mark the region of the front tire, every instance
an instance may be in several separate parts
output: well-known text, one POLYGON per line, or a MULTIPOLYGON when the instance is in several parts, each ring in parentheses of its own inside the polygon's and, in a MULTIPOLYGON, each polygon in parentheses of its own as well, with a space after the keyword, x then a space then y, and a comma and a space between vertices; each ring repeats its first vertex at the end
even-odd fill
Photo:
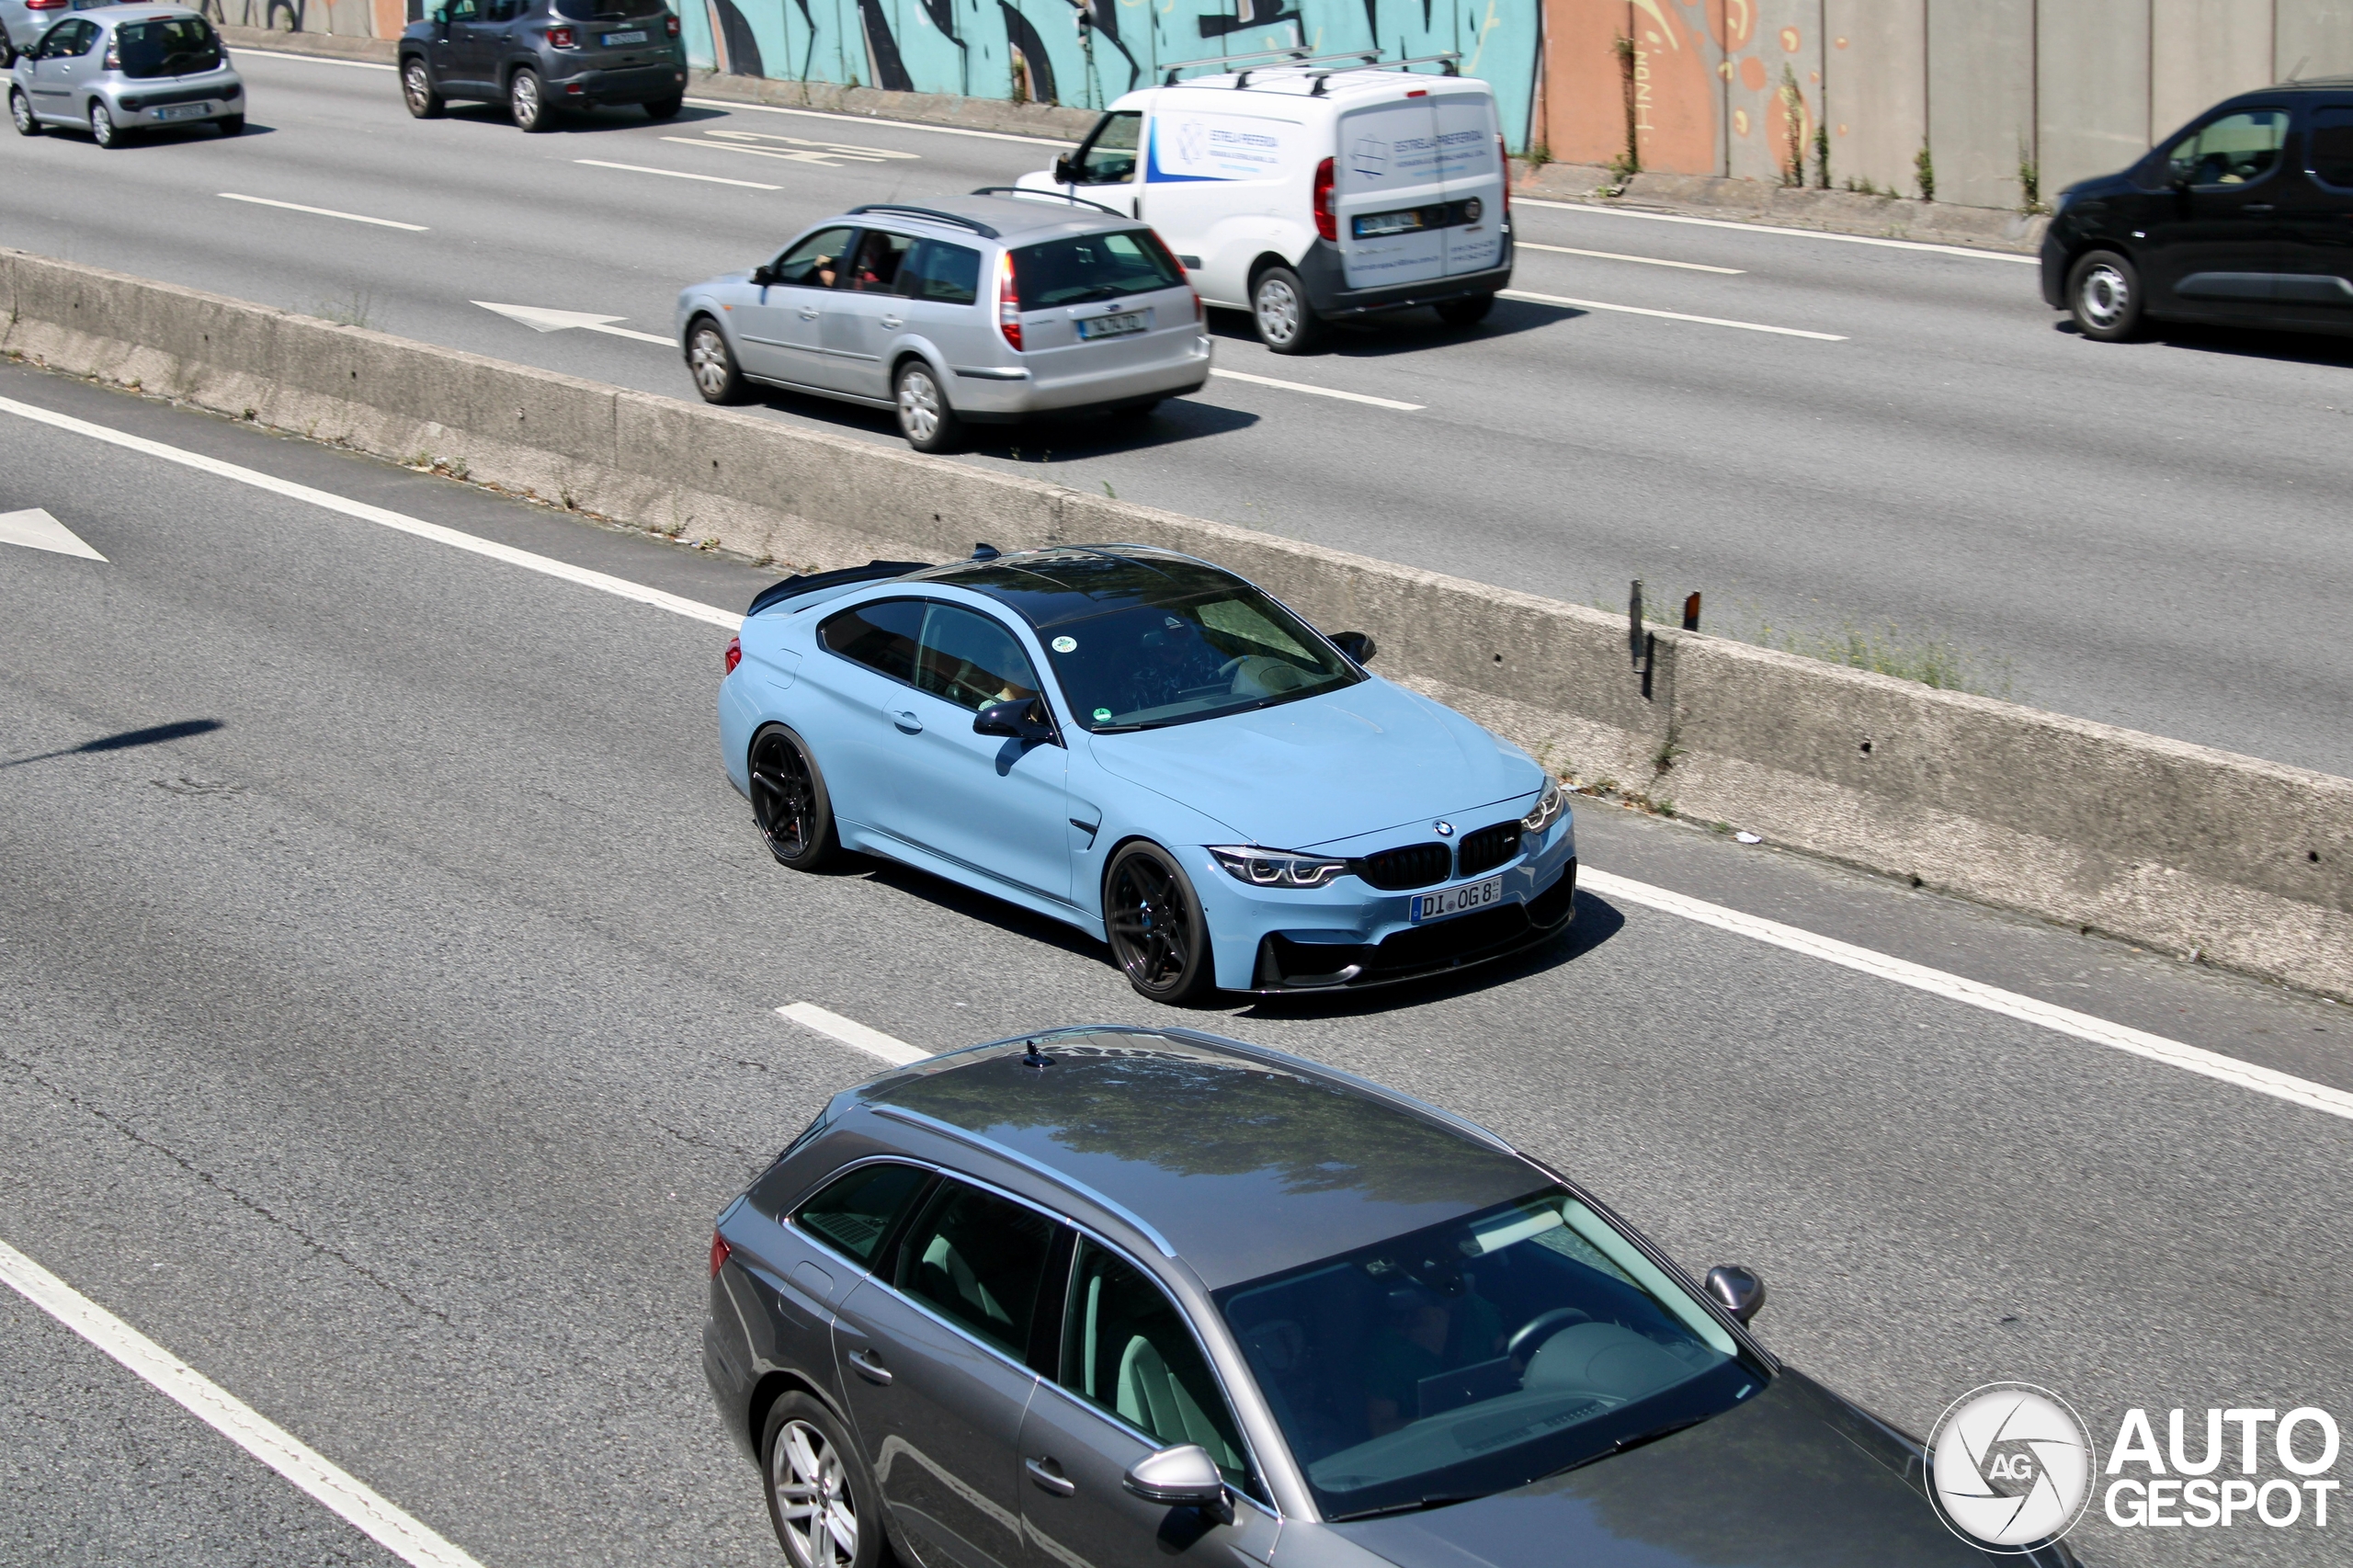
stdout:
POLYGON ((1184 1006, 1199 1001, 1214 990, 1214 963, 1200 903, 1186 874, 1168 853, 1150 842, 1139 841, 1120 849, 1106 873, 1104 905, 1107 936, 1114 957, 1139 994, 1167 1006, 1184 1006))
POLYGON ((756 819, 771 853, 779 863, 797 870, 814 870, 838 852, 838 837, 825 781, 799 734, 780 724, 771 724, 756 734, 749 753, 750 793, 756 819))
POLYGON ((438 92, 433 81, 429 68, 422 58, 412 57, 403 67, 402 80, 404 99, 408 111, 413 117, 420 119, 440 118, 446 113, 446 100, 438 92))
POLYGON ((514 121, 520 130, 528 133, 539 133, 549 130, 552 120, 552 112, 546 101, 543 82, 536 69, 526 67, 516 72, 509 85, 509 108, 514 121))
POLYGON ((952 452, 961 445, 962 424, 928 363, 912 358, 901 367, 894 381, 894 396, 900 426, 911 448, 923 453, 952 452))
POLYGON ((11 89, 9 99, 11 118, 18 133, 27 137, 38 136, 42 131, 41 123, 32 110, 27 97, 21 90, 11 89))
POLYGON ((1321 344, 1324 335, 1324 324, 1314 315, 1302 283, 1290 268, 1278 266, 1267 268, 1252 285, 1252 312, 1254 324, 1261 342, 1276 354, 1295 355, 1311 352, 1321 344))
POLYGON ((743 403, 748 395, 745 381, 723 335, 715 323, 708 316, 698 318, 689 329, 687 354, 688 368, 699 393, 707 403, 724 405, 743 403))
POLYGON ((667 120, 674 118, 682 110, 683 97, 673 97, 644 104, 643 108, 650 119, 658 121, 667 120))
POLYGON ((89 123, 92 135, 98 146, 104 149, 114 149, 122 145, 126 139, 126 133, 117 127, 104 100, 98 99, 92 102, 89 112, 89 123))
POLYGON ((768 1413, 761 1445, 764 1488, 774 1529, 792 1568, 881 1568, 886 1545, 878 1489, 839 1421, 824 1405, 805 1393, 792 1392, 781 1396, 768 1413))
POLYGON ((1441 303, 1436 307, 1437 314, 1446 326, 1459 329, 1471 327, 1484 320, 1492 310, 1495 298, 1493 293, 1475 295, 1441 303))
POLYGON ((2142 324, 2142 285, 2131 261, 2113 251, 2095 250, 2080 257, 2070 270, 2067 295, 2071 313, 2083 335, 2103 342, 2121 341, 2132 335, 2142 324))

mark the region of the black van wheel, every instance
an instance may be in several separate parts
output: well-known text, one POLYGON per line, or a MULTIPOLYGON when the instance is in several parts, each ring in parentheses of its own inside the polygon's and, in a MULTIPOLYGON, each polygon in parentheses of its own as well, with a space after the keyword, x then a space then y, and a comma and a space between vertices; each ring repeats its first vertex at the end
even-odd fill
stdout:
POLYGON ((1259 274, 1252 288, 1252 312, 1258 337, 1272 352, 1286 355, 1307 354, 1321 345, 1325 324, 1314 314, 1304 288, 1296 273, 1287 267, 1275 266, 1259 274))
POLYGON ((2129 259, 2112 251, 2095 250, 2080 257, 2070 271, 2067 298, 2072 315, 2084 335, 2101 341, 2119 341, 2132 335, 2142 320, 2142 294, 2137 270, 2129 259))

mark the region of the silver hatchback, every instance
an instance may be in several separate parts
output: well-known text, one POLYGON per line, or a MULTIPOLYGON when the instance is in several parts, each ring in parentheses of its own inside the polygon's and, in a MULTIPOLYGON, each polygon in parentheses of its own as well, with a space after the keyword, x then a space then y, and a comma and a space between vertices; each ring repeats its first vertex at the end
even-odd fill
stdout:
POLYGON ((222 134, 236 135, 244 130, 245 91, 219 35, 202 14, 183 6, 120 5, 73 14, 51 26, 35 45, 18 54, 10 75, 9 108, 17 131, 30 137, 51 126, 87 129, 101 147, 116 147, 129 131, 190 122, 211 122, 222 134))
POLYGON ((1089 203, 980 193, 919 206, 886 202, 858 207, 805 231, 766 264, 682 290, 676 316, 680 344, 700 394, 710 403, 740 402, 755 381, 896 411, 903 433, 918 451, 952 450, 969 422, 1012 422, 1038 414, 1098 409, 1134 415, 1206 383, 1212 352, 1201 305, 1175 258, 1150 228, 1089 203))

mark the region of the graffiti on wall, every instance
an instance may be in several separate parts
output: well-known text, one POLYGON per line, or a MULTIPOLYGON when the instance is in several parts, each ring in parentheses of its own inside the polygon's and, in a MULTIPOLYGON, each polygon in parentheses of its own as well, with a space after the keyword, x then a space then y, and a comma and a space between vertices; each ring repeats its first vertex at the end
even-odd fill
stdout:
POLYGON ((1392 60, 1459 51, 1462 73, 1492 83, 1505 127, 1516 148, 1527 141, 1541 39, 1541 0, 678 0, 692 62, 700 68, 773 78, 1098 108, 1153 80, 1165 64, 1302 45, 1316 54, 1377 48, 1392 60))

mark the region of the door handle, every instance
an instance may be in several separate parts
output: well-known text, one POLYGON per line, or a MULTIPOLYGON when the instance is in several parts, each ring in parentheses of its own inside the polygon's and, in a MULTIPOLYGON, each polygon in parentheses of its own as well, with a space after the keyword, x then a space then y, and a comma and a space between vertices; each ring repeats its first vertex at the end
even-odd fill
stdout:
POLYGON ((1072 1496, 1076 1489, 1074 1482, 1062 1473, 1059 1465, 1049 1457, 1027 1460, 1024 1466, 1031 1478, 1041 1489, 1059 1496, 1072 1496))
POLYGON ((879 1363, 871 1350, 862 1348, 850 1352, 847 1358, 853 1367, 863 1377, 879 1386, 888 1386, 892 1381, 892 1374, 879 1363))
POLYGON ((891 713, 892 721, 901 732, 911 734, 921 733, 923 726, 920 718, 912 711, 903 710, 891 713))
POLYGON ((800 312, 801 320, 813 321, 819 319, 820 312, 816 308, 804 306, 800 312))
POLYGON ((2249 203, 2243 206, 2243 210, 2249 214, 2268 214, 2276 210, 2276 205, 2269 203, 2249 203))
POLYGON ((904 318, 893 316, 885 316, 881 319, 881 324, 886 328, 895 330, 904 324, 904 318))

